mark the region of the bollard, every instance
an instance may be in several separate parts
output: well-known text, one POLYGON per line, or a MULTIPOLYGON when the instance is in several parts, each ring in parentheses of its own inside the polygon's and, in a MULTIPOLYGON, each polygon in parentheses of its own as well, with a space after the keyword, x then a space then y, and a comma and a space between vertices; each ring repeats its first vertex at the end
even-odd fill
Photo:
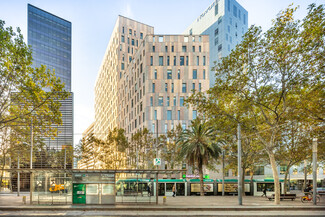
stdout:
POLYGON ((166 205, 166 196, 164 196, 163 199, 163 204, 166 205))
POLYGON ((22 199, 23 204, 26 205, 26 196, 23 196, 22 199))

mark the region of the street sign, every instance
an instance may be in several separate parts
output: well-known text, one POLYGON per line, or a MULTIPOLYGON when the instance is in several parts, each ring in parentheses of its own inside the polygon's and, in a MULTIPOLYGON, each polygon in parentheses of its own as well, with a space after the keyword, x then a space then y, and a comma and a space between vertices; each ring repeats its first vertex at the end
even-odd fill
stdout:
POLYGON ((161 165, 161 158, 155 158, 154 161, 154 165, 161 165))

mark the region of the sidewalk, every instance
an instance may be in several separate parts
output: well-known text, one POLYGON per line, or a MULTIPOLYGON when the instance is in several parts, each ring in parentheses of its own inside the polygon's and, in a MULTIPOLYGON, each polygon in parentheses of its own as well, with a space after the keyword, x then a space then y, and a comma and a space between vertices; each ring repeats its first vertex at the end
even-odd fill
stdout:
POLYGON ((243 197, 243 206, 238 206, 238 197, 236 196, 194 196, 187 196, 167 197, 167 201, 163 205, 163 197, 159 197, 159 202, 157 206, 155 203, 148 204, 142 203, 119 204, 113 205, 43 205, 29 205, 29 194, 23 193, 18 198, 16 194, 0 194, 0 210, 14 210, 23 209, 27 210, 34 209, 32 210, 55 209, 66 210, 70 209, 76 210, 80 209, 87 210, 85 209, 108 210, 131 209, 153 209, 157 210, 162 209, 192 210, 194 209, 198 210, 205 209, 221 210, 238 209, 243 210, 247 209, 258 210, 270 210, 275 209, 282 210, 287 209, 302 210, 309 209, 318 210, 320 209, 325 211, 325 196, 321 197, 321 202, 315 207, 312 202, 302 203, 299 196, 295 201, 287 200, 280 201, 280 205, 275 205, 274 201, 270 201, 266 198, 262 197, 247 196, 243 197), (27 201, 27 205, 22 204, 22 196, 26 196, 27 201))

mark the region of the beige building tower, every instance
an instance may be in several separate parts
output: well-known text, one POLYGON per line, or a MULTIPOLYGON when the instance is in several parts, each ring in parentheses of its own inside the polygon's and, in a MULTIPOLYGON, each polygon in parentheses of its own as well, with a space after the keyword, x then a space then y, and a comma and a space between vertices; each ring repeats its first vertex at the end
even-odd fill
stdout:
POLYGON ((179 123, 185 129, 190 125, 192 120, 196 118, 197 112, 195 109, 184 107, 184 100, 191 95, 193 90, 198 91, 206 91, 209 87, 208 71, 209 69, 209 36, 179 35, 148 35, 144 40, 134 58, 122 77, 121 82, 121 88, 119 88, 120 101, 119 108, 119 116, 121 119, 120 125, 130 136, 138 130, 145 128, 149 129, 152 133, 160 135, 166 133, 179 123))
POLYGON ((122 16, 119 16, 117 20, 108 45, 98 74, 95 86, 95 114, 94 135, 101 139, 105 139, 108 131, 120 126, 119 124, 122 120, 119 114, 119 102, 121 101, 119 98, 119 89, 122 83, 121 80, 128 65, 132 60, 143 40, 147 34, 153 34, 153 27, 140 23, 122 16))
MULTIPOLYGON (((94 134, 97 138, 105 139, 109 131, 115 128, 123 128, 128 138, 138 131, 146 128, 156 135, 162 135, 180 124, 185 130, 197 116, 197 111, 192 108, 187 108, 184 104, 185 99, 191 95, 193 90, 198 91, 206 91, 209 87, 209 36, 203 35, 153 35, 153 27, 119 16, 107 48, 97 79, 95 89, 95 111, 94 134)), ((123 163, 120 167, 127 167, 123 163)))

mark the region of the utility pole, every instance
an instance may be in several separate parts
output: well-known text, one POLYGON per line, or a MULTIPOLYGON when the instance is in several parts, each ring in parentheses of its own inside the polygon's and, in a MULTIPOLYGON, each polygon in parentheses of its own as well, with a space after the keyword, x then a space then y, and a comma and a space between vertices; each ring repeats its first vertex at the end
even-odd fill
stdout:
POLYGON ((225 194, 224 189, 224 174, 225 176, 224 172, 225 168, 224 164, 225 150, 223 150, 222 153, 222 196, 226 195, 225 194))
POLYGON ((31 143, 30 158, 30 170, 31 168, 30 175, 30 205, 32 205, 32 199, 33 183, 33 178, 32 167, 33 147, 33 117, 31 117, 31 143))
MULTIPOLYGON (((157 127, 156 138, 156 158, 158 158, 158 119, 156 119, 156 127, 157 125, 156 129, 157 127)), ((157 169, 159 169, 159 165, 157 165, 157 169)))
POLYGON ((304 160, 304 183, 303 190, 306 189, 307 185, 307 162, 308 161, 304 160))
POLYGON ((242 174, 241 169, 242 171, 241 166, 241 130, 240 123, 238 123, 238 201, 239 205, 242 205, 242 174))
POLYGON ((314 138, 313 141, 313 146, 312 150, 313 154, 313 204, 316 205, 317 205, 316 199, 317 189, 317 171, 316 173, 317 169, 317 138, 314 138))
MULTIPOLYGON (((17 181, 17 196, 20 196, 20 173, 18 170, 17 181)), ((17 167, 19 170, 20 168, 20 155, 19 157, 20 153, 21 152, 18 152, 17 167)))

